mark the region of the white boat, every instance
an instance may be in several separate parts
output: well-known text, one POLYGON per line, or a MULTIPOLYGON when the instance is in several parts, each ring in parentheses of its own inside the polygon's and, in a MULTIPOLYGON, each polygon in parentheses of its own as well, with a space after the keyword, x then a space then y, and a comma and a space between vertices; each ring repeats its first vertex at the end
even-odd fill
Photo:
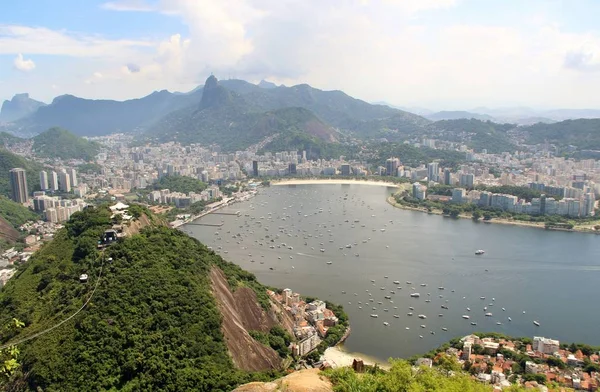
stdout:
POLYGON ((397 315, 393 315, 394 318, 398 318, 401 316, 397 315))
POLYGON ((485 251, 480 249, 481 250, 476 250, 475 253, 477 255, 482 255, 486 252, 485 251))
POLYGON ((332 264, 332 261, 328 261, 327 264, 330 265, 332 264))
POLYGON ((445 327, 440 328, 444 331, 445 331, 449 330, 445 327))
POLYGON ((420 325, 421 328, 426 328, 426 325, 420 325))
POLYGON ((411 312, 407 313, 407 316, 412 316, 413 314, 414 313, 411 312))
POLYGON ((420 294, 418 293, 412 293, 411 292, 410 297, 416 298, 420 297, 420 294))
POLYGON ((539 322, 534 320, 533 323, 534 325, 539 326, 540 326, 540 323, 539 322))
POLYGON ((468 319, 471 317, 467 315, 462 315, 462 318, 464 319, 468 319))
POLYGON ((475 322, 471 322, 471 325, 475 326, 478 324, 475 322))
POLYGON ((377 314, 371 314, 370 317, 375 318, 379 317, 378 316, 377 314))
POLYGON ((426 319, 427 317, 425 315, 421 314, 417 316, 421 319, 426 319))
POLYGON ((413 283, 409 281, 406 281, 406 285, 407 284, 409 285, 413 283))
POLYGON ((399 285, 400 283, 400 282, 396 280, 397 281, 393 281, 394 284, 399 285))
POLYGON ((492 313, 485 313, 485 316, 488 317, 492 317, 492 313))
POLYGON ((508 317, 508 321, 512 321, 511 317, 508 317))
POLYGON ((383 325, 385 326, 389 326, 389 323, 388 322, 384 322, 383 325))

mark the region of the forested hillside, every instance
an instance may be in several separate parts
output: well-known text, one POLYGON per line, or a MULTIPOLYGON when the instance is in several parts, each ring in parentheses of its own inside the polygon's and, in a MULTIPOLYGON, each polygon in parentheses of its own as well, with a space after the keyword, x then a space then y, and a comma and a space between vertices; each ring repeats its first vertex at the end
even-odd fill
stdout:
POLYGON ((225 261, 194 239, 181 232, 158 225, 144 228, 140 233, 111 246, 102 253, 96 249, 96 242, 105 228, 111 226, 110 211, 106 208, 87 208, 82 212, 74 214, 70 222, 25 265, 21 267, 0 293, 0 325, 7 325, 13 317, 25 322, 23 330, 2 335, 2 342, 14 341, 46 329, 75 313, 93 295, 87 306, 71 320, 53 331, 20 346, 22 369, 11 381, 9 387, 20 390, 67 391, 88 391, 111 390, 137 391, 144 390, 182 391, 186 390, 227 391, 244 382, 266 379, 272 374, 240 371, 234 367, 221 331, 222 318, 210 288, 209 271, 216 266, 223 270, 231 287, 249 287, 261 294, 259 298, 266 299, 265 288, 256 281, 254 276, 225 261), (89 274, 89 283, 79 283, 79 276, 83 273, 89 274))

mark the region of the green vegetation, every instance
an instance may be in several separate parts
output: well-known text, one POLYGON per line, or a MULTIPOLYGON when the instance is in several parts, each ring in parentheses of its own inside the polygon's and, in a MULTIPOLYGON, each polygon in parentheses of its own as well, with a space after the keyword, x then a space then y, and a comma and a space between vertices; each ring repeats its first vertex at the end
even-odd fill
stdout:
POLYGON ((66 324, 21 346, 22 370, 9 386, 26 385, 26 389, 50 391, 147 390, 179 391, 186 390, 229 391, 242 382, 269 379, 275 373, 249 373, 234 369, 221 330, 221 317, 215 300, 211 293, 208 272, 214 264, 222 268, 230 284, 254 286, 264 294, 266 287, 259 287, 254 276, 225 261, 194 239, 179 231, 163 227, 146 227, 140 234, 129 237, 107 248, 103 256, 96 247, 96 242, 103 230, 111 225, 110 212, 105 206, 76 213, 66 227, 19 269, 0 293, 1 316, 0 325, 5 325, 14 317, 25 321, 25 327, 20 331, 1 335, 2 342, 13 341, 53 326, 79 309, 92 292, 102 272, 94 297, 85 309, 66 324), (90 283, 78 283, 80 273, 89 273, 90 283), (112 263, 102 262, 108 256, 114 258, 112 263))
POLYGON ((20 138, 9 133, 5 132, 0 132, 0 146, 11 146, 11 145, 25 141, 25 139, 20 138))
POLYGON ((88 161, 93 159, 98 153, 101 147, 98 143, 89 141, 78 136, 64 129, 53 127, 33 138, 34 143, 32 148, 35 154, 42 157, 54 158, 58 158, 66 160, 75 159, 80 159, 88 161))
MULTIPOLYGON (((466 373, 459 371, 449 378, 447 367, 433 368, 420 367, 414 370, 409 362, 402 360, 391 360, 391 369, 387 372, 374 367, 364 374, 355 373, 351 368, 328 369, 325 374, 331 381, 336 392, 376 392, 380 391, 399 392, 425 391, 432 392, 475 392, 492 391, 492 387, 474 380, 466 373)), ((521 391, 519 387, 513 386, 507 391, 521 391)))
POLYGON ((0 216, 7 220, 14 228, 17 228, 26 222, 32 220, 37 220, 41 217, 38 214, 28 208, 21 205, 5 197, 0 195, 0 216))
POLYGON ((250 336, 264 345, 273 348, 283 358, 288 357, 291 353, 288 347, 292 341, 292 337, 285 329, 280 326, 274 326, 268 333, 264 333, 259 331, 255 331, 253 330, 249 331, 250 336))
POLYGON ((11 192, 9 176, 9 171, 14 168, 22 168, 26 170, 29 195, 31 195, 34 190, 39 190, 39 172, 43 170, 42 166, 34 162, 12 153, 0 146, 0 194, 11 198, 11 192))
POLYGON ((257 153, 262 154, 267 151, 271 152, 290 151, 306 151, 307 159, 339 159, 340 156, 343 155, 350 159, 357 153, 357 147, 346 144, 328 142, 306 133, 300 132, 291 132, 279 136, 269 143, 261 150, 257 153))
POLYGON ((186 176, 174 175, 166 175, 161 177, 158 181, 150 186, 155 190, 168 189, 172 192, 180 192, 188 194, 189 192, 199 193, 206 189, 207 185, 200 180, 190 177, 186 176))
POLYGON ((489 121, 483 121, 475 119, 457 119, 455 120, 446 120, 438 121, 430 125, 428 128, 434 131, 444 131, 444 140, 463 142, 476 151, 481 152, 484 148, 490 153, 515 152, 516 146, 509 141, 506 132, 517 127, 513 124, 499 124, 489 121))
POLYGON ((540 123, 524 128, 528 135, 527 142, 531 144, 538 144, 546 142, 553 143, 561 146, 574 145, 580 149, 591 150, 600 150, 600 119, 578 119, 574 120, 566 120, 561 122, 550 124, 540 123))
POLYGON ((102 166, 98 164, 94 163, 86 163, 79 165, 77 168, 78 171, 82 173, 89 173, 100 174, 102 170, 102 166))
POLYGON ((465 154, 457 151, 441 150, 424 147, 418 148, 409 144, 401 143, 380 143, 369 145, 368 149, 370 156, 367 163, 376 166, 385 166, 386 159, 393 157, 399 157, 404 165, 415 167, 433 161, 439 161, 441 167, 456 167, 460 163, 464 162, 466 158, 465 154))

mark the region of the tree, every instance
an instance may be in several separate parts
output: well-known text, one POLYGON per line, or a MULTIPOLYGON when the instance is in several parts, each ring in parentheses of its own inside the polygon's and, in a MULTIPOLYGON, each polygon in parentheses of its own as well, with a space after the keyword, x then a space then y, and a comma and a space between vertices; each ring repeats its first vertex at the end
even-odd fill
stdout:
POLYGON ((476 210, 472 213, 472 219, 476 221, 478 221, 481 217, 482 216, 480 212, 476 210))
POLYGON ((461 371, 461 366, 458 362, 455 357, 445 354, 440 355, 436 361, 438 367, 445 371, 447 375, 453 372, 461 371))
MULTIPOLYGON (((17 359, 21 351, 15 346, 10 346, 0 351, 0 387, 5 386, 12 376, 20 366, 17 359)), ((24 327, 24 323, 15 318, 13 318, 11 323, 4 327, 3 335, 5 335, 11 332, 24 327)))

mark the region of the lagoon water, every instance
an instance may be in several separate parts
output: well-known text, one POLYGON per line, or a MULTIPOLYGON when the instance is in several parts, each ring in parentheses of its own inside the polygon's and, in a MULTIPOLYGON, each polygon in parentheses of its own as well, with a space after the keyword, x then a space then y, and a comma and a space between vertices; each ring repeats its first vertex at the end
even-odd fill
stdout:
POLYGON ((567 342, 573 341, 599 345, 600 306, 597 301, 600 284, 600 237, 589 234, 545 231, 540 229, 458 220, 393 208, 385 200, 394 189, 383 186, 326 184, 274 186, 264 189, 254 199, 228 207, 220 212, 241 211, 241 216, 211 215, 201 219, 201 223, 225 223, 220 227, 188 225, 182 229, 217 251, 225 258, 254 273, 262 283, 343 304, 350 319, 352 333, 345 345, 346 349, 384 360, 390 357, 406 357, 425 352, 457 336, 463 336, 476 331, 494 331, 516 336, 545 336, 567 342), (487 252, 479 257, 473 253, 479 248, 487 252), (413 292, 420 292, 420 298, 410 298, 413 292), (539 320, 539 328, 532 323, 539 320), (469 321, 461 315, 470 315, 469 321))

